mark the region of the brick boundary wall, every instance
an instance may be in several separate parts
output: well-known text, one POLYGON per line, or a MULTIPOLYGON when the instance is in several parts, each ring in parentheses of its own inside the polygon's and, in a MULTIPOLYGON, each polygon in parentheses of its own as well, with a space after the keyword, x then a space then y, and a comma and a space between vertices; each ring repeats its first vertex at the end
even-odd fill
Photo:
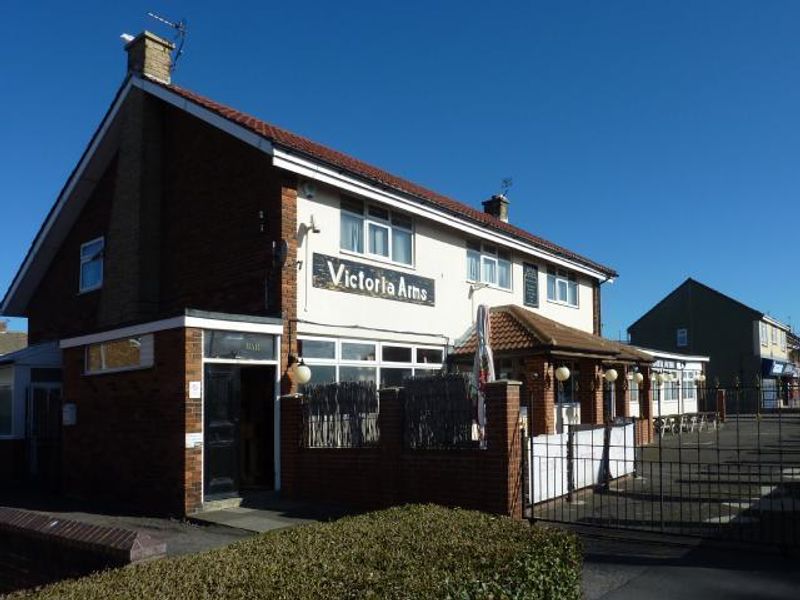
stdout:
POLYGON ((101 569, 123 566, 135 562, 164 556, 166 552, 166 543, 134 530, 94 525, 23 510, 0 507, 0 595, 14 590, 42 585, 63 579, 82 576, 101 569))
POLYGON ((369 448, 302 448, 302 418, 300 397, 296 395, 284 396, 281 402, 282 476, 282 492, 287 498, 338 503, 370 509, 400 504, 430 502, 522 518, 522 455, 519 422, 520 382, 498 381, 487 385, 487 449, 415 450, 405 449, 403 443, 404 417, 401 390, 394 388, 381 391, 379 420, 380 440, 378 446, 369 448))

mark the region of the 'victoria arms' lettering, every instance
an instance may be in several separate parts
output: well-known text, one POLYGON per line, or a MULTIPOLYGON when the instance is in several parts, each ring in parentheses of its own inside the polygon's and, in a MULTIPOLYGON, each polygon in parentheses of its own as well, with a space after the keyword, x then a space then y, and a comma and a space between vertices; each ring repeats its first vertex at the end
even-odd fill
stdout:
POLYGON ((435 283, 433 279, 416 276, 389 269, 385 269, 321 254, 313 253, 313 286, 326 289, 430 306, 435 305, 435 283))

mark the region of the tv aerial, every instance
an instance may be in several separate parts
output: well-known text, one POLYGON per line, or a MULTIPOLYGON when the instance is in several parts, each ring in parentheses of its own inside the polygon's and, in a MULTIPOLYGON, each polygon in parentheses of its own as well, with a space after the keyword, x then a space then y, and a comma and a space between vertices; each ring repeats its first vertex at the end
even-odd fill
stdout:
POLYGON ((175 30, 175 36, 174 41, 176 48, 174 58, 172 62, 171 70, 175 70, 178 60, 182 56, 187 34, 188 33, 186 19, 182 19, 176 22, 173 22, 153 12, 148 12, 147 15, 153 19, 175 30))
POLYGON ((507 177, 502 179, 501 183, 501 187, 500 196, 506 197, 513 184, 513 181, 511 177, 507 177))

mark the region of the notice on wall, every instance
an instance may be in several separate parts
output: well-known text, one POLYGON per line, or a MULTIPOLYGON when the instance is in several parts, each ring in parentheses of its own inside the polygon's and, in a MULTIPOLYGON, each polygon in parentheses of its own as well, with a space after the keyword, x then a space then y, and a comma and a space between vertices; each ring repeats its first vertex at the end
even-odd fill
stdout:
POLYGON ((313 259, 313 287, 366 296, 429 306, 435 306, 435 280, 405 273, 391 269, 383 268, 315 253, 313 259))
POLYGON ((202 381, 189 381, 189 399, 202 399, 202 381))
POLYGON ((62 407, 62 422, 64 426, 72 426, 76 425, 77 421, 77 407, 75 403, 65 403, 62 407))
POLYGON ((198 433, 185 433, 185 448, 190 449, 201 447, 203 443, 203 436, 202 431, 198 433))

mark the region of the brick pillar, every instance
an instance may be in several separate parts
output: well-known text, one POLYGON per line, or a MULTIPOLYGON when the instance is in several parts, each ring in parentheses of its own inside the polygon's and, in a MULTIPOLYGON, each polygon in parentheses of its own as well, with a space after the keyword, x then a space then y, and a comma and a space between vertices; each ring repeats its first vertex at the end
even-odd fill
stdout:
POLYGON ((725 390, 717 388, 716 391, 716 406, 715 408, 719 415, 720 422, 725 422, 726 418, 726 403, 725 390))
POLYGON ((289 364, 289 355, 297 355, 297 247, 297 185, 296 178, 287 174, 281 183, 280 190, 280 214, 276 216, 280 224, 280 232, 276 243, 287 242, 287 255, 284 265, 281 270, 279 288, 280 308, 284 323, 281 347, 281 363, 283 370, 281 381, 281 393, 286 394, 295 393, 296 385, 291 376, 292 365, 289 364))
POLYGON ((557 383, 554 374, 554 365, 547 356, 534 356, 524 360, 525 380, 525 388, 528 393, 528 398, 523 398, 520 402, 527 402, 529 414, 529 427, 530 435, 555 434, 555 391, 557 383))
POLYGON ((630 413, 628 397, 628 389, 630 385, 635 385, 635 383, 627 379, 630 368, 624 365, 620 365, 615 368, 618 372, 618 377, 615 383, 615 393, 616 415, 620 417, 629 417, 630 413))
POLYGON ((298 483, 301 473, 300 455, 303 441, 302 409, 301 404, 302 396, 298 394, 291 394, 280 397, 280 413, 281 417, 280 426, 281 472, 281 496, 292 499, 298 496, 298 483))
POLYGON ((601 376, 602 372, 600 362, 592 360, 581 360, 580 365, 579 397, 581 412, 581 423, 586 424, 602 424, 604 419, 603 400, 603 381, 601 376))
POLYGON ((502 380, 486 384, 486 407, 487 411, 486 424, 486 457, 492 476, 483 479, 488 487, 485 495, 487 511, 511 516, 517 519, 522 519, 522 475, 521 434, 519 422, 520 394, 521 382, 515 381, 502 380))
POLYGON ((381 477, 380 504, 384 506, 390 506, 397 503, 407 501, 402 496, 402 471, 401 456, 404 445, 403 435, 404 429, 404 406, 402 398, 402 388, 383 388, 379 392, 380 409, 378 419, 378 426, 380 434, 381 466, 381 477))
POLYGON ((653 438, 652 381, 653 372, 648 368, 643 368, 639 371, 643 374, 644 378, 640 387, 639 400, 640 408, 639 412, 642 423, 642 444, 649 444, 653 438))
POLYGON ((189 514, 199 511, 202 507, 202 473, 203 469, 202 462, 203 402, 202 398, 190 398, 189 387, 191 381, 202 382, 203 363, 202 329, 184 329, 185 371, 184 393, 185 417, 185 433, 201 437, 198 444, 184 444, 185 461, 184 480, 184 513, 189 514))

